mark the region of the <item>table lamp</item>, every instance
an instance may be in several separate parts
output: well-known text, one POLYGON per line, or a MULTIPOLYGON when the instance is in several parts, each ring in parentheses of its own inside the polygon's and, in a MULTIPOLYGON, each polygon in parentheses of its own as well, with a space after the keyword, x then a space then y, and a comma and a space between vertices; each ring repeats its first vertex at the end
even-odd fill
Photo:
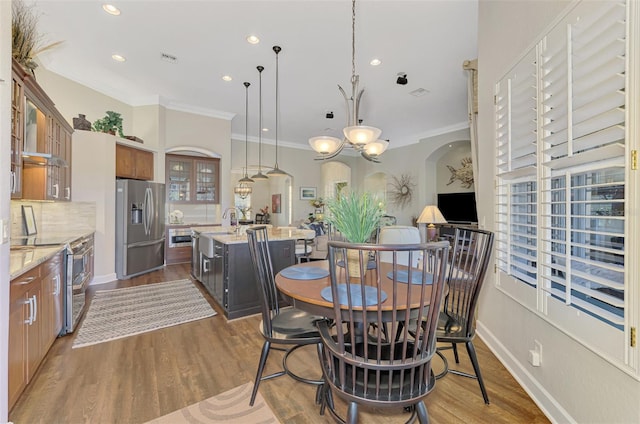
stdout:
POLYGON ((427 241, 433 241, 436 236, 436 229, 434 224, 443 224, 448 223, 436 205, 426 205, 423 210, 416 223, 423 223, 428 224, 427 229, 427 241))

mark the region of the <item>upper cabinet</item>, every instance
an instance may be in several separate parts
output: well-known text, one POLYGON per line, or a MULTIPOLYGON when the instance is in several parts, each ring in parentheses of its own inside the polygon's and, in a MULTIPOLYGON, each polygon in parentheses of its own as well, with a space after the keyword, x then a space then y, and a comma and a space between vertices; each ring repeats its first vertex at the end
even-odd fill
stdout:
POLYGON ((12 69, 12 108, 11 179, 11 197, 35 200, 48 200, 71 201, 71 136, 73 129, 57 110, 54 104, 30 74, 14 61, 12 69))
POLYGON ((153 152, 143 150, 121 144, 116 144, 116 178, 123 178, 145 180, 154 180, 154 156, 153 152))
POLYGON ((171 203, 220 203, 219 196, 220 166, 219 159, 182 155, 166 154, 166 179, 167 201, 171 203))

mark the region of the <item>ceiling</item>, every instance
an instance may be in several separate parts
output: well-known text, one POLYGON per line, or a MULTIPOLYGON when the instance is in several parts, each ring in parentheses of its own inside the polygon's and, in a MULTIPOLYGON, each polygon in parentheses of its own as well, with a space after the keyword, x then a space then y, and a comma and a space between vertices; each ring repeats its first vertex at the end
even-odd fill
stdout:
MULTIPOLYGON (((351 95, 351 2, 347 0, 246 1, 242 0, 174 1, 113 0, 122 13, 114 17, 102 11, 102 2, 91 1, 40 0, 34 4, 39 17, 38 26, 45 44, 61 40, 63 44, 37 57, 45 68, 131 105, 162 104, 174 109, 194 111, 213 116, 232 117, 232 132, 235 138, 245 138, 245 81, 249 81, 249 139, 258 138, 259 92, 257 65, 262 65, 263 126, 270 130, 263 133, 263 142, 275 141, 275 44, 283 47, 279 57, 279 90, 280 108, 277 139, 281 145, 308 146, 307 139, 318 134, 339 136, 346 123, 346 107, 337 85, 351 95), (250 45, 245 39, 252 33, 260 38, 260 44, 250 45), (116 62, 110 57, 115 53, 125 56, 126 62, 116 62), (163 53, 176 57, 175 64, 161 59, 163 53), (222 80, 224 74, 234 79, 229 83, 222 80), (333 120, 325 117, 330 110, 335 114, 333 120)), ((390 148, 413 143, 422 138, 465 127, 467 118, 466 103, 466 75, 462 68, 463 61, 477 57, 477 0, 413 1, 360 0, 356 5, 356 73, 360 75, 360 87, 365 90, 360 109, 363 124, 382 128, 382 139, 390 139, 390 148), (407 74, 407 85, 395 84, 400 72, 407 74), (427 94, 417 97, 409 94, 416 89, 425 89, 427 94), (382 61, 378 67, 368 64, 374 57, 382 61)))

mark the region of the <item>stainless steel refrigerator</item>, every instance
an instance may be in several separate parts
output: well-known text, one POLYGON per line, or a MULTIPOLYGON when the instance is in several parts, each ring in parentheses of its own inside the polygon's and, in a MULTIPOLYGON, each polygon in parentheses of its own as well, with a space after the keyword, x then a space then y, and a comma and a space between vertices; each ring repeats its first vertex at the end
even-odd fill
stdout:
POLYGON ((164 265, 165 224, 165 185, 146 181, 119 179, 116 183, 116 273, 118 279, 127 279, 159 268, 164 265))

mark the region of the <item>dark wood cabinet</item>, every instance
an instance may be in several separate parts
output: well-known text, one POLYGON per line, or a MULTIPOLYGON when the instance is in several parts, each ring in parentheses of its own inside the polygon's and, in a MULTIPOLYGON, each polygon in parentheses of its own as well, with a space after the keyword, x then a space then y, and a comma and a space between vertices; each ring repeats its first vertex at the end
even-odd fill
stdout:
POLYGON ((124 178, 150 181, 154 179, 154 157, 153 152, 143 150, 121 144, 116 144, 116 169, 115 173, 117 178, 124 178))
POLYGON ((208 158, 183 155, 167 154, 165 159, 166 161, 166 170, 165 174, 166 178, 167 201, 171 203, 219 203, 219 192, 220 170, 219 159, 215 158, 208 158))
MULTIPOLYGON (((223 309, 227 319, 233 319, 255 314, 261 312, 261 295, 255 276, 247 243, 222 243, 216 240, 214 244, 214 258, 203 257, 203 284, 216 301, 223 309)), ((278 240, 269 242, 274 274, 295 263, 295 249, 294 240, 278 240)))

